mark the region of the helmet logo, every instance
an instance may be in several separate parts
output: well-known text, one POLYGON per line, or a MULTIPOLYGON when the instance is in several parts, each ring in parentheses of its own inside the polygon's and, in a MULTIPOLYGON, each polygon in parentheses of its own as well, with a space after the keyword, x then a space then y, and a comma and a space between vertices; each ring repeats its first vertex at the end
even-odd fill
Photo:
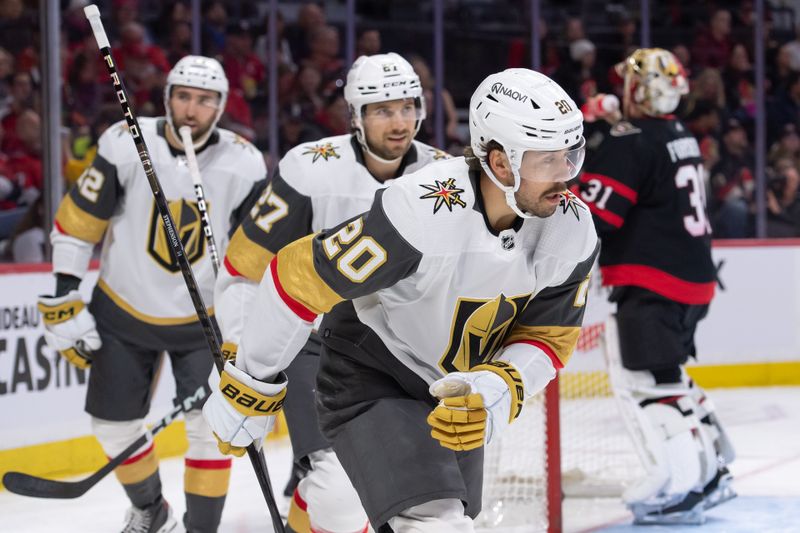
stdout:
POLYGON ((390 72, 396 72, 398 69, 396 64, 392 63, 384 63, 382 66, 383 72, 387 73, 390 72))
POLYGON ((518 91, 513 89, 506 88, 501 82, 495 82, 491 88, 491 92, 497 94, 501 94, 509 97, 520 102, 524 102, 528 100, 528 96, 522 94, 518 91))

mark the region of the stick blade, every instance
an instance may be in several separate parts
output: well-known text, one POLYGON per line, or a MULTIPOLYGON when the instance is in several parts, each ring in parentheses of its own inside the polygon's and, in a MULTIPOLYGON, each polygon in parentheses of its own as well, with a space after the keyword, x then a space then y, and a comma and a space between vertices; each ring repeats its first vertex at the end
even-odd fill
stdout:
POLYGON ((19 472, 12 472, 4 473, 3 480, 3 485, 11 492, 20 495, 39 498, 60 499, 71 499, 76 498, 84 494, 90 486, 86 486, 81 482, 71 482, 52 480, 33 476, 19 472))

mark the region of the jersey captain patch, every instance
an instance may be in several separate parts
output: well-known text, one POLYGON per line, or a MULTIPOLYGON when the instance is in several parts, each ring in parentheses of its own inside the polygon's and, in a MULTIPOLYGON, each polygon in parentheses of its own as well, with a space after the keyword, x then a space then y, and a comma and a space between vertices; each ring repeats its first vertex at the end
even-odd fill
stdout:
MULTIPOLYGON (((177 227, 177 232, 183 244, 188 262, 193 263, 202 257, 205 252, 205 241, 201 224, 201 217, 197 202, 192 202, 183 199, 169 202, 170 213, 177 227)), ((148 233, 148 243, 147 250, 150 256, 162 267, 171 272, 179 272, 180 268, 174 256, 163 222, 154 202, 153 203, 150 226, 148 233)))
POLYGON ((433 209, 434 215, 443 206, 447 207, 448 211, 452 212, 454 204, 466 208, 466 203, 461 199, 460 194, 464 193, 464 189, 455 188, 455 178, 451 178, 444 181, 434 180, 436 182, 430 185, 426 184, 420 184, 421 187, 431 192, 429 192, 419 197, 421 199, 435 199, 433 209))
POLYGON ((313 155, 312 163, 314 163, 321 158, 327 162, 332 157, 338 159, 341 157, 336 151, 340 148, 327 141, 327 143, 317 144, 311 147, 306 148, 302 155, 313 155))
POLYGON ((576 218, 580 220, 580 209, 586 210, 586 207, 580 203, 575 195, 569 190, 563 192, 558 206, 562 208, 562 213, 565 214, 569 211, 572 211, 576 218))

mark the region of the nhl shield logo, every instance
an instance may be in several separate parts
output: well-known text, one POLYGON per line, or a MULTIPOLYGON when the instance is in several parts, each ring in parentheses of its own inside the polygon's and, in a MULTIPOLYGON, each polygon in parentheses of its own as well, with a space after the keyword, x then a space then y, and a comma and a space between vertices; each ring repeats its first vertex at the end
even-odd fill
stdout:
MULTIPOLYGON (((169 202, 170 213, 177 227, 177 232, 183 244, 186 253, 186 257, 190 263, 194 263, 205 254, 205 241, 202 229, 201 218, 197 203, 182 199, 169 202)), ((154 201, 152 210, 148 238, 147 250, 149 255, 162 267, 171 272, 179 272, 180 268, 176 260, 162 220, 154 201)))

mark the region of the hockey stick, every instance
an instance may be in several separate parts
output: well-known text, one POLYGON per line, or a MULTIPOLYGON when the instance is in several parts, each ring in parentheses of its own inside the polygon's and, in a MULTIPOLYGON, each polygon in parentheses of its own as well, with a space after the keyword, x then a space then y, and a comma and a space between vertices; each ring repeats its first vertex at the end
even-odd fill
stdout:
POLYGON ((3 477, 3 483, 9 491, 20 495, 40 498, 63 499, 72 499, 80 497, 131 456, 158 433, 165 428, 180 414, 190 410, 207 396, 207 388, 200 386, 194 395, 186 398, 177 405, 163 418, 156 423, 153 427, 105 465, 87 478, 79 481, 59 481, 34 476, 19 472, 8 471, 3 477))
MULTIPOLYGON (((218 371, 223 372, 224 362, 217 337, 192 271, 182 243, 178 235, 159 181, 152 164, 148 150, 136 117, 131 106, 127 91, 123 85, 112 56, 109 42, 97 6, 92 3, 83 9, 89 21, 99 49, 104 59, 127 124, 138 152, 139 157, 154 197, 155 203, 163 222, 168 239, 186 285, 218 371)), ((247 453, 253 467, 270 514, 276 533, 285 533, 282 520, 275 501, 264 457, 254 444, 247 446, 247 453)))
POLYGON ((208 212, 198 164, 191 135, 191 128, 187 126, 182 126, 179 131, 184 148, 187 164, 194 188, 202 223, 204 233, 206 238, 208 249, 215 275, 218 273, 219 257, 213 234, 210 218, 208 212))

